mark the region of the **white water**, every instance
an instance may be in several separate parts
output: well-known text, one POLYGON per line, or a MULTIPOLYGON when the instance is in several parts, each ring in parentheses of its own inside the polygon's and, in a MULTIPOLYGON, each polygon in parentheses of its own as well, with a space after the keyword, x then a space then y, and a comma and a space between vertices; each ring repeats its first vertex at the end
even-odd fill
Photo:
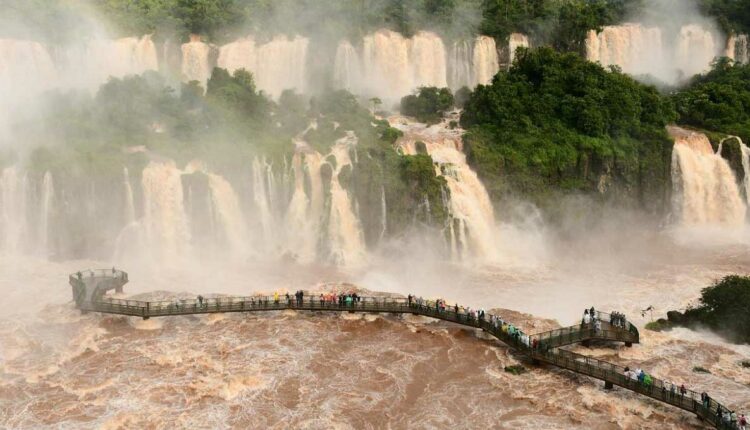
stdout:
POLYGON ((697 24, 691 24, 681 27, 677 34, 665 34, 663 29, 656 27, 649 27, 636 23, 628 23, 620 25, 604 27, 598 34, 593 30, 589 32, 586 41, 587 59, 598 62, 605 66, 618 65, 624 72, 634 75, 650 75, 665 82, 672 83, 682 81, 694 75, 708 70, 714 58, 723 54, 718 34, 697 24))
POLYGON ((125 196, 125 221, 127 225, 135 222, 136 218, 135 211, 134 196, 132 186, 130 180, 129 172, 127 168, 123 166, 123 181, 125 196))
POLYGON ((704 134, 671 127, 670 132, 675 139, 672 157, 673 209, 679 223, 684 226, 713 226, 740 227, 744 225, 747 208, 746 202, 742 199, 735 175, 727 161, 718 154, 713 152, 708 138, 704 134))
POLYGON ((512 33, 509 37, 509 61, 511 65, 514 60, 517 49, 521 47, 527 48, 530 47, 530 42, 528 36, 520 33, 512 33))
POLYGON ((470 43, 466 41, 454 43, 448 50, 440 37, 431 32, 419 32, 411 38, 406 38, 400 34, 389 30, 381 30, 364 37, 361 53, 349 41, 342 41, 338 46, 334 63, 333 82, 336 87, 349 89, 357 93, 378 96, 391 101, 397 100, 421 86, 451 87, 457 89, 463 86, 474 86, 488 83, 499 70, 499 63, 497 49, 492 38, 480 36, 470 43))
POLYGON ((245 218, 242 212, 239 197, 229 182, 221 176, 212 173, 206 172, 208 179, 212 205, 218 217, 219 225, 221 225, 225 242, 231 247, 226 254, 231 257, 237 258, 241 258, 247 255, 249 248, 247 228, 245 218))
POLYGON ((210 60, 211 46, 201 40, 200 36, 195 35, 191 35, 189 42, 182 45, 181 49, 182 53, 182 64, 181 68, 183 81, 187 82, 192 81, 198 81, 205 88, 207 82, 212 72, 212 67, 210 60))
POLYGON ((416 142, 421 140, 435 163, 436 173, 445 178, 450 194, 446 201, 452 220, 448 226, 449 246, 453 258, 457 260, 466 260, 490 262, 499 259, 498 243, 500 239, 495 221, 494 210, 488 194, 476 173, 469 167, 462 149, 461 130, 450 130, 445 122, 430 127, 417 123, 413 123, 403 117, 393 117, 390 122, 405 133, 399 144, 406 154, 416 154, 416 142))
POLYGON ((42 188, 41 209, 39 227, 40 249, 47 254, 51 251, 50 242, 50 228, 52 217, 53 199, 54 201, 55 195, 53 177, 49 171, 44 173, 42 188))
POLYGON ((316 260, 323 199, 320 175, 321 158, 319 154, 311 151, 303 152, 298 151, 294 156, 292 162, 294 177, 294 189, 285 220, 287 236, 287 246, 290 253, 296 256, 297 260, 304 263, 309 263, 316 260), (310 182, 310 195, 306 194, 305 185, 306 177, 310 182))
POLYGON ((253 198, 255 205, 256 213, 260 221, 262 232, 262 238, 265 243, 270 243, 275 240, 274 229, 274 220, 271 211, 271 202, 269 190, 272 189, 271 184, 267 180, 273 177, 269 167, 265 162, 265 160, 261 161, 258 157, 254 157, 252 165, 253 185, 253 198))
POLYGON ((347 136, 337 141, 332 149, 331 155, 335 158, 336 162, 330 184, 330 212, 328 222, 328 233, 331 261, 339 265, 359 265, 364 261, 365 255, 364 236, 358 219, 353 210, 352 202, 347 192, 341 185, 339 181, 339 175, 346 166, 353 168, 349 152, 358 141, 353 132, 348 132, 347 136))
POLYGON ((264 91, 274 98, 278 97, 284 89, 294 89, 299 93, 305 92, 307 88, 307 73, 306 69, 309 40, 298 36, 292 39, 282 36, 277 36, 267 43, 259 44, 251 37, 241 39, 221 47, 217 63, 218 67, 225 68, 231 72, 243 68, 253 73, 258 88, 264 91))
POLYGON ((738 35, 732 35, 728 38, 726 51, 725 55, 739 63, 744 64, 750 63, 750 43, 747 34, 742 34, 738 35))
POLYGON ((32 89, 32 94, 39 90, 50 88, 57 78, 56 67, 49 52, 42 44, 32 41, 9 39, 0 39, 0 91, 4 94, 16 93, 19 87, 24 87, 26 92, 32 89))
POLYGON ((128 75, 139 75, 148 70, 159 70, 156 48, 149 35, 140 38, 132 37, 117 39, 93 39, 79 45, 74 45, 63 50, 58 72, 61 86, 95 90, 111 77, 121 78, 128 75))
POLYGON ((191 253, 191 235, 188 217, 185 211, 182 180, 182 173, 172 161, 157 162, 153 161, 142 172, 142 182, 144 202, 144 210, 143 223, 147 248, 152 254, 152 260, 168 265, 181 264, 191 253))

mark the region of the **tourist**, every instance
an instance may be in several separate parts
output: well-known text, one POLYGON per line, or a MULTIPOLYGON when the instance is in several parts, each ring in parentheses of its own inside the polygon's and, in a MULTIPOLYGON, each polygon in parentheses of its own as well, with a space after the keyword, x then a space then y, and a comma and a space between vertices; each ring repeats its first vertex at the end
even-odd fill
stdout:
POLYGON ((741 414, 738 421, 739 429, 742 430, 747 430, 747 427, 748 421, 744 414, 741 414))
POLYGON ((683 398, 684 398, 685 394, 686 396, 687 390, 684 384, 681 384, 680 389, 680 393, 683 398))
POLYGON ((274 292, 273 298, 274 300, 274 304, 278 305, 279 303, 279 294, 278 292, 274 292))
POLYGON ((598 317, 596 317, 596 312, 594 307, 593 305, 590 309, 589 313, 592 320, 594 320, 598 317))
POLYGON ((591 320, 590 313, 589 315, 588 310, 586 310, 583 317, 583 324, 586 325, 590 324, 591 320))
POLYGON ((198 295, 197 299, 198 299, 199 305, 202 309, 203 305, 203 297, 202 295, 198 295))
POLYGON ((704 393, 701 393, 701 398, 702 404, 704 408, 709 408, 710 406, 710 399, 707 393, 706 392, 702 392, 704 393))
POLYGON ((737 426, 737 416, 735 411, 731 411, 730 416, 730 424, 732 428, 736 428, 737 426))

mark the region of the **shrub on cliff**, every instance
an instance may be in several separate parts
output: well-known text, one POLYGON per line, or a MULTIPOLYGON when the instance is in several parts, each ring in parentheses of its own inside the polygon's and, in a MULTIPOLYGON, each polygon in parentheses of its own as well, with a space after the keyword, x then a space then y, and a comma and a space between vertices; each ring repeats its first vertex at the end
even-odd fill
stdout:
POLYGON ((675 117, 671 103, 654 88, 640 83, 616 69, 608 70, 577 55, 559 53, 549 48, 520 50, 509 72, 497 74, 490 85, 478 86, 465 105, 461 123, 468 131, 465 141, 469 160, 478 170, 494 197, 511 190, 532 198, 551 190, 580 191, 610 195, 620 201, 634 200, 646 204, 660 201, 668 184, 671 143, 665 132, 665 125, 675 117))
POLYGON ((726 277, 709 287, 703 289, 699 307, 693 308, 685 312, 684 318, 688 325, 702 324, 720 333, 733 341, 738 342, 750 343, 750 277, 733 275, 726 277))
POLYGON ((401 113, 405 115, 415 117, 418 121, 426 123, 435 123, 439 122, 443 114, 454 106, 454 98, 451 92, 448 88, 427 87, 420 87, 416 94, 406 96, 401 99, 401 113))

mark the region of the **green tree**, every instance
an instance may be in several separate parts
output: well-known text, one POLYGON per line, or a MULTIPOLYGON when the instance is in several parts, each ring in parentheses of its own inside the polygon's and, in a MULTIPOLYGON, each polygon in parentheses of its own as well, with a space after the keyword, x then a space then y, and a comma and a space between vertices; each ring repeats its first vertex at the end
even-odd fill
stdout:
POLYGON ((403 97, 401 101, 401 110, 402 114, 415 117, 421 122, 432 123, 439 122, 443 114, 454 106, 454 99, 452 94, 449 89, 445 88, 429 87, 422 87, 417 90, 417 93, 403 97))

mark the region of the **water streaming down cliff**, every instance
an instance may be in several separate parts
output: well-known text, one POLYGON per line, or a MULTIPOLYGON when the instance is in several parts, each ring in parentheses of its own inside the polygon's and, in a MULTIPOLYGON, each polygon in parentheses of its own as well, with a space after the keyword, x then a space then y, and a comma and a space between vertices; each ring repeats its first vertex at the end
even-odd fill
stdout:
POLYGON ((191 254, 191 233, 187 214, 185 210, 182 180, 182 172, 178 169, 173 161, 152 162, 143 170, 142 177, 143 199, 144 212, 142 221, 148 249, 153 255, 153 260, 166 264, 180 264, 191 254))
POLYGON ((449 86, 455 90, 465 86, 472 88, 480 84, 488 84, 500 68, 500 63, 497 48, 494 39, 486 36, 478 36, 472 41, 458 41, 454 43, 449 54, 449 62, 448 66, 449 74, 449 86))
POLYGON ((748 35, 746 34, 742 34, 738 35, 732 35, 728 38, 725 55, 739 63, 744 64, 750 63, 750 49, 748 35))
POLYGON ((212 46, 202 41, 199 35, 191 35, 188 43, 183 44, 181 48, 182 54, 182 64, 181 68, 183 81, 199 81, 204 88, 211 74, 213 67, 210 57, 212 46))
POLYGON ((526 48, 530 47, 530 42, 528 36, 520 33, 512 33, 509 37, 509 65, 513 63, 517 49, 522 47, 526 48))
POLYGON ((704 134, 673 127, 668 130, 675 140, 672 156, 673 210, 677 221, 683 226, 719 226, 738 227, 744 225, 747 207, 741 196, 736 177, 726 160, 713 151, 708 139, 704 134))
POLYGON ((307 88, 307 56, 309 39, 298 36, 290 39, 285 36, 276 36, 269 42, 262 44, 257 44, 253 37, 249 37, 224 45, 220 49, 217 65, 232 72, 238 69, 243 68, 253 73, 258 88, 268 93, 271 97, 276 98, 286 89, 294 89, 299 93, 305 92, 307 88))
POLYGON ((353 132, 348 132, 346 136, 335 143, 331 153, 335 160, 335 166, 332 166, 333 172, 330 183, 330 211, 328 221, 328 244, 330 248, 330 261, 340 265, 354 265, 361 264, 365 257, 365 250, 364 237, 359 220, 354 212, 352 203, 347 190, 342 187, 339 178, 345 166, 352 169, 353 167, 349 152, 357 143, 357 139, 353 132))
POLYGON ((716 56, 722 54, 717 34, 697 24, 683 25, 676 34, 666 34, 663 29, 656 27, 648 27, 638 23, 627 23, 620 25, 603 27, 602 31, 598 33, 593 30, 588 33, 586 41, 587 59, 598 62, 605 66, 614 65, 621 67, 624 72, 635 75, 651 75, 663 81, 672 83, 681 81, 709 69, 711 63, 716 56))
POLYGON ((45 46, 37 42, 24 40, 6 39, 0 39, 0 90, 4 95, 15 93, 14 89, 21 87, 33 94, 38 90, 43 90, 52 86, 57 76, 56 68, 52 58, 45 46))
POLYGON ((125 197, 125 221, 126 225, 129 225, 136 221, 135 209, 134 196, 132 186, 130 180, 130 176, 127 167, 123 167, 123 181, 125 197))
POLYGON ((140 38, 132 37, 117 39, 92 39, 80 44, 75 44, 63 49, 58 71, 61 86, 81 88, 95 90, 111 77, 121 78, 128 75, 139 75, 148 70, 159 71, 158 58, 156 48, 150 36, 146 35, 140 38))
POLYGON ((359 55, 353 45, 348 41, 344 40, 339 43, 335 56, 333 75, 333 85, 337 88, 345 89, 351 91, 356 89, 358 84, 357 79, 362 73, 359 55))
POLYGON ((55 189, 52 175, 48 170, 43 177, 41 199, 41 211, 39 219, 39 243, 41 252, 46 255, 51 251, 50 240, 50 227, 53 214, 53 206, 55 195, 55 189))
POLYGON ((253 199, 257 215, 260 219, 260 224, 264 243, 271 243, 271 241, 276 240, 274 224, 274 217, 271 210, 272 204, 271 195, 273 188, 273 184, 269 181, 273 177, 270 166, 264 161, 255 156, 252 163, 253 195, 253 199))
POLYGON ((416 141, 422 141, 434 162, 437 174, 446 180, 449 194, 445 194, 445 205, 449 208, 450 218, 447 228, 448 243, 453 259, 490 262, 498 260, 499 252, 497 245, 498 236, 493 207, 487 192, 477 175, 470 167, 463 152, 461 136, 462 130, 458 129, 450 130, 446 122, 431 126, 412 122, 402 117, 393 117, 390 122, 405 133, 398 143, 406 154, 417 154, 416 141))

